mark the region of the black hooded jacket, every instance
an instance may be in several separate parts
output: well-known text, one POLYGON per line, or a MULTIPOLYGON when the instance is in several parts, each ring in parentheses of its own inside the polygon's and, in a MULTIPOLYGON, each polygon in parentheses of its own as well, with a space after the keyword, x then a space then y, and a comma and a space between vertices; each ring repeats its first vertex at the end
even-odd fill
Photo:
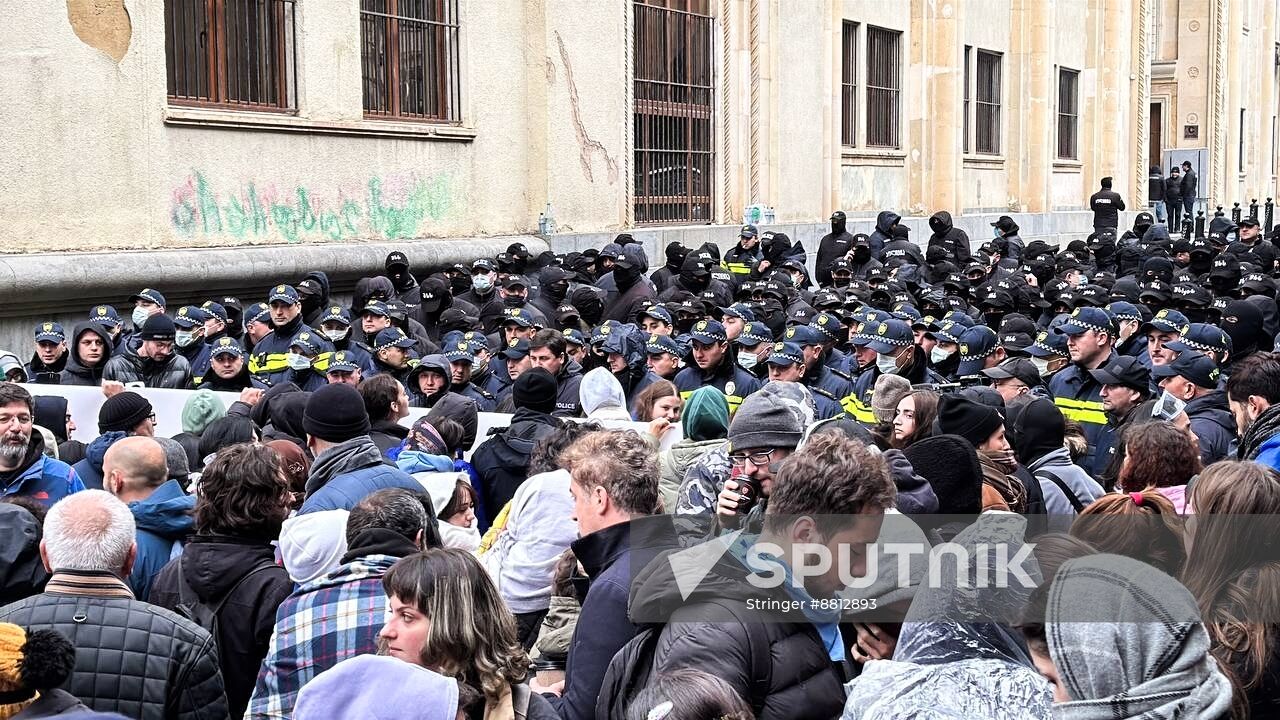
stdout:
MULTIPOLYGON (((306 324, 314 326, 330 304, 330 283, 326 273, 318 270, 309 272, 304 276, 303 281, 312 280, 320 287, 321 293, 313 299, 304 294, 302 298, 302 315, 306 324)), ((212 343, 214 339, 209 337, 206 342, 212 343)))
POLYGON ((187 543, 178 559, 169 562, 155 579, 148 600, 152 604, 175 612, 182 601, 181 588, 185 584, 200 602, 213 606, 226 599, 218 616, 217 651, 231 717, 242 717, 254 687, 259 667, 266 655, 274 629, 277 609, 291 593, 293 585, 285 569, 274 562, 274 550, 267 539, 254 539, 200 534, 187 543))
POLYGON ((353 299, 350 309, 353 322, 356 322, 364 308, 375 295, 389 300, 396 297, 395 289, 390 279, 383 276, 376 276, 363 278, 358 281, 353 292, 353 299))
POLYGON ((820 241, 815 263, 817 282, 822 286, 829 286, 831 282, 830 263, 835 259, 846 256, 852 248, 853 242, 853 236, 846 228, 846 220, 841 218, 831 220, 831 232, 823 236, 820 241))
POLYGON ((61 374, 61 384, 81 386, 97 386, 101 384, 103 371, 113 352, 113 342, 110 335, 100 326, 86 321, 75 325, 64 368, 61 374), (78 352, 79 341, 84 334, 90 332, 95 334, 104 342, 104 354, 102 360, 94 367, 87 367, 80 358, 78 352))
MULTIPOLYGON (((512 498, 527 476, 529 460, 534 446, 538 441, 561 427, 563 421, 550 415, 525 408, 517 408, 512 417, 510 426, 496 431, 478 446, 472 456, 471 463, 479 478, 483 506, 490 509, 495 516, 512 498)), ((488 527, 481 527, 484 532, 488 527)))
POLYGON ((872 257, 880 258, 884 248, 893 238, 892 227, 902 220, 900 215, 891 211, 881 211, 877 217, 875 230, 869 237, 869 243, 872 257))
POLYGON ((931 216, 929 220, 929 225, 933 232, 928 242, 928 248, 941 247, 951 255, 956 266, 963 267, 968 263, 971 254, 970 249, 970 239, 965 231, 954 226, 950 213, 946 211, 940 211, 931 216))

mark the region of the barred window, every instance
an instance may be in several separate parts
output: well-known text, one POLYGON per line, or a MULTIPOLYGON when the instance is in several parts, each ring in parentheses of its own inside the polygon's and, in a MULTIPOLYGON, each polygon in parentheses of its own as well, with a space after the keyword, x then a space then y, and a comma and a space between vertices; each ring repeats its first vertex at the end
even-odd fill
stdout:
POLYGON ((634 142, 634 215, 637 223, 707 223, 713 219, 714 158, 713 131, 714 107, 713 21, 708 0, 638 0, 633 3, 634 31, 634 97, 633 120, 634 142))
POLYGON ((867 55, 866 83, 867 89, 867 133, 866 140, 868 147, 901 148, 900 125, 901 58, 900 45, 901 32, 868 26, 866 33, 867 55))
POLYGON ((171 104, 211 106, 262 111, 291 111, 297 108, 297 74, 295 0, 165 0, 164 6, 167 94, 171 104))
POLYGON ((1001 150, 1001 114, 1002 110, 1001 65, 1002 56, 997 53, 979 50, 976 59, 976 94, 975 143, 976 152, 984 154, 999 154, 1001 150))
POLYGON ((361 30, 364 111, 367 117, 442 122, 459 122, 460 117, 459 23, 457 0, 361 0, 360 22, 361 30))
POLYGON ((857 113, 856 98, 857 86, 856 82, 857 24, 846 20, 843 24, 841 101, 842 107, 842 129, 841 133, 842 145, 854 147, 857 143, 857 113))
POLYGON ((1057 155, 1058 159, 1078 160, 1077 126, 1078 122, 1078 71, 1062 68, 1059 72, 1057 123, 1057 155))

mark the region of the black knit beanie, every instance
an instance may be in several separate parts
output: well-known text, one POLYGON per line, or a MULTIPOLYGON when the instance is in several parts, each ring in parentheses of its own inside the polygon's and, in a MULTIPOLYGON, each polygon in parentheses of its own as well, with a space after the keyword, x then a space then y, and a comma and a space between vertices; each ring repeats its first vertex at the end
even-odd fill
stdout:
POLYGON ((538 412, 549 414, 555 410, 555 404, 558 392, 558 384, 553 375, 541 368, 533 368, 520 375, 515 382, 513 388, 513 399, 515 408, 525 408, 538 412))
POLYGON ((346 384, 328 384, 313 393, 307 402, 303 420, 303 428, 308 435, 333 443, 340 443, 369 433, 370 421, 362 398, 355 388, 346 384))
POLYGON ((937 497, 939 504, 938 512, 944 514, 977 514, 982 510, 981 489, 983 478, 982 471, 976 451, 971 443, 957 435, 939 435, 923 439, 909 446, 903 451, 916 473, 927 480, 937 497))
POLYGON ((937 427, 941 434, 950 434, 957 435, 967 440, 975 447, 986 441, 1003 423, 1003 418, 997 409, 954 394, 945 394, 940 398, 937 420, 937 427))
POLYGON ((99 409, 98 428, 100 434, 112 431, 121 431, 128 432, 153 413, 153 407, 147 399, 137 393, 126 391, 117 394, 107 399, 99 409))

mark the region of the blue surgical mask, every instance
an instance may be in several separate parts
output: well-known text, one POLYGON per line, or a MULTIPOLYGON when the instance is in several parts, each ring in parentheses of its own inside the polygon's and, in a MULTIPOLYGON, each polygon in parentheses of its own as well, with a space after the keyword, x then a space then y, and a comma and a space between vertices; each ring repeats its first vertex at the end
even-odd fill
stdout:
POLYGON ((758 364, 758 357, 754 352, 747 350, 740 350, 737 356, 738 363, 743 369, 750 370, 758 364))
POLYGON ((141 307, 137 307, 133 310, 131 318, 133 324, 136 328, 140 328, 150 316, 150 314, 147 309, 141 307))
POLYGON ((472 276, 472 283, 473 287, 476 291, 481 293, 489 291, 493 286, 493 280, 491 276, 486 274, 480 274, 472 276))
POLYGON ((894 373, 897 369, 897 359, 895 354, 887 354, 877 353, 876 365, 881 374, 887 374, 894 373))
POLYGON ((179 347, 187 347, 193 344, 195 340, 195 333, 191 331, 177 330, 175 333, 175 344, 179 347))
POLYGON ((311 368, 311 360, 305 356, 297 353, 287 353, 285 358, 288 366, 293 369, 299 371, 311 368))
POLYGON ((931 362, 936 365, 946 361, 955 351, 949 351, 939 346, 935 346, 930 353, 931 362))

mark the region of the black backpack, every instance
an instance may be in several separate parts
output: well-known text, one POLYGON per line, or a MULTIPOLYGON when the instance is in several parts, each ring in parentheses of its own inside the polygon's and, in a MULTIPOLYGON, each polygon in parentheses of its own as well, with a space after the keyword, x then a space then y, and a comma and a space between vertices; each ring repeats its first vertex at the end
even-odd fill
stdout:
POLYGON ((219 629, 218 618, 223 607, 236 590, 251 577, 261 572, 278 567, 272 562, 264 560, 252 568, 229 590, 215 604, 201 600, 184 576, 182 570, 183 557, 179 556, 177 565, 179 604, 174 608, 178 614, 198 624, 209 632, 216 644, 219 638, 219 629))
MULTIPOLYGON (((609 663, 596 705, 596 718, 609 720, 626 716, 627 708, 635 698, 651 681, 657 645, 664 625, 650 625, 645 627, 617 652, 609 663)), ((747 699, 756 715, 760 715, 770 684, 771 668, 769 647, 764 638, 757 637, 758 633, 747 632, 751 661, 751 687, 747 699)), ((739 611, 731 601, 711 598, 705 601, 720 606, 740 622, 739 611)))

